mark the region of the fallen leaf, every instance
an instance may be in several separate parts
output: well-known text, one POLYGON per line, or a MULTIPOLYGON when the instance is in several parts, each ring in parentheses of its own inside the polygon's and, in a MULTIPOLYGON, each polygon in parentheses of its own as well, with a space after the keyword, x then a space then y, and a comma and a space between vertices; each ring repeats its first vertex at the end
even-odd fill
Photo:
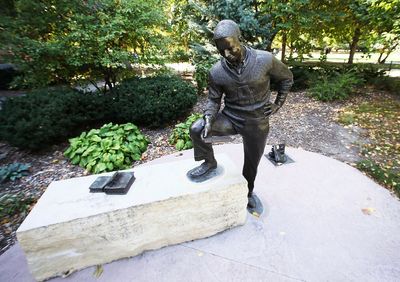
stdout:
POLYGON ((365 208, 361 209, 364 214, 366 215, 370 215, 377 210, 374 208, 368 207, 370 208, 365 208))
POLYGON ((103 269, 102 265, 97 265, 96 268, 95 272, 92 274, 97 278, 99 278, 102 274, 103 273, 103 269))

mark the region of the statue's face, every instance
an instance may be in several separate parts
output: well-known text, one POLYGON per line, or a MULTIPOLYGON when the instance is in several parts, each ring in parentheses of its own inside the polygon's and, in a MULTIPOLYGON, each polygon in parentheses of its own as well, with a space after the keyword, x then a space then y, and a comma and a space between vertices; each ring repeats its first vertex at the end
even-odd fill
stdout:
POLYGON ((241 62, 242 58, 242 50, 240 42, 238 38, 236 37, 226 37, 218 39, 215 40, 216 46, 220 54, 227 60, 231 63, 235 64, 241 62))

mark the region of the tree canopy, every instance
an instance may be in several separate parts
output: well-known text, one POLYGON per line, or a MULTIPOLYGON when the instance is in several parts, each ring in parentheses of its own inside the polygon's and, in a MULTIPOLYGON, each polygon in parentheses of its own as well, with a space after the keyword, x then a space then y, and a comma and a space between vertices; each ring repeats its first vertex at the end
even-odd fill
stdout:
POLYGON ((68 82, 88 78, 92 80, 103 79, 111 89, 115 83, 118 74, 135 62, 146 63, 156 62, 165 48, 163 37, 163 32, 166 27, 166 17, 160 0, 138 0, 134 1, 124 0, 117 1, 111 0, 94 0, 82 1, 78 0, 64 1, 56 0, 44 1, 16 0, 14 21, 4 24, 9 36, 9 41, 5 44, 12 58, 22 70, 24 75, 20 84, 39 86, 53 83, 68 82))
POLYGON ((104 81, 111 89, 127 68, 136 63, 144 64, 159 63, 172 54, 187 54, 190 46, 203 46, 211 42, 212 32, 218 21, 224 19, 231 19, 239 23, 244 41, 253 47, 266 50, 278 48, 282 51, 282 60, 293 59, 295 52, 297 60, 301 60, 312 50, 322 50, 326 47, 343 47, 349 51, 348 63, 353 63, 355 52, 360 49, 364 52, 380 52, 379 63, 384 63, 390 53, 400 45, 400 0, 199 0, 105 0, 69 1, 53 0, 41 1, 19 0, 2 0, 2 9, 0 13, 0 48, 3 61, 11 62, 18 66, 23 74, 16 83, 20 85, 35 86, 62 83, 74 83, 79 80, 104 81))

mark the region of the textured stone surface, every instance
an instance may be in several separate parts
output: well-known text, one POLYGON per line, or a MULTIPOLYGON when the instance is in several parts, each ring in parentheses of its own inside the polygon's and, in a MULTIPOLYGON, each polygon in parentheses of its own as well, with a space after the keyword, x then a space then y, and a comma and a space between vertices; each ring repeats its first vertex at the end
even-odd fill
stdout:
POLYGON ((186 179, 186 171, 196 165, 191 159, 135 168, 136 180, 127 195, 107 195, 100 193, 90 193, 88 188, 97 176, 90 176, 63 181, 53 182, 17 231, 18 240, 26 255, 31 272, 36 279, 41 280, 70 271, 139 254, 146 250, 158 249, 165 246, 210 236, 227 229, 244 223, 246 218, 247 191, 246 183, 238 169, 226 154, 216 155, 224 170, 222 175, 202 183, 193 183, 186 179))
MULTIPOLYGON (((385 189, 355 169, 338 161, 300 149, 287 148, 288 154, 296 163, 276 167, 265 158, 261 160, 255 185, 255 191, 263 204, 266 211, 258 218, 249 214, 245 225, 223 232, 211 237, 147 252, 131 258, 123 259, 103 265, 103 271, 100 277, 95 277, 96 265, 73 273, 65 278, 58 277, 50 280, 52 282, 95 282, 128 281, 143 282, 153 281, 162 282, 179 281, 192 282, 205 281, 209 282, 234 281, 275 281, 279 282, 308 281, 312 282, 329 281, 370 281, 389 282, 400 281, 400 201, 385 189), (364 208, 371 208, 371 214, 363 213, 364 208)), ((0 256, 0 281, 14 281, 35 282, 29 272, 26 259, 18 243, 0 256)), ((243 165, 243 144, 228 144, 214 147, 215 152, 228 154, 239 168, 243 165)), ((189 150, 152 161, 146 165, 166 163, 173 161, 193 159, 193 151, 189 150)), ((267 146, 265 152, 269 152, 272 146, 267 146)))

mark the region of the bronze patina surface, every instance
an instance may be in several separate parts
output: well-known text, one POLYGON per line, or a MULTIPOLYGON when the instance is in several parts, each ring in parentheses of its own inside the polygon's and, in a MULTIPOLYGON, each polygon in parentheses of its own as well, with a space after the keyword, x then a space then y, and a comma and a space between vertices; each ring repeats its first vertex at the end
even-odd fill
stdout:
POLYGON ((207 142, 210 136, 222 136, 239 134, 243 137, 244 157, 243 175, 248 183, 248 194, 249 202, 248 207, 252 209, 263 210, 255 206, 262 203, 254 200, 253 191, 258 165, 263 154, 269 129, 269 117, 281 108, 293 83, 293 76, 289 68, 273 56, 270 52, 259 50, 243 45, 240 40, 241 36, 239 26, 231 20, 221 20, 214 30, 214 40, 221 57, 220 61, 213 66, 209 73, 208 92, 208 100, 204 112, 204 117, 193 123, 190 132, 194 147, 194 157, 196 161, 205 160, 201 165, 189 171, 188 176, 192 180, 202 178, 217 168, 217 163, 215 159, 211 143, 207 142), (275 82, 278 88, 278 93, 274 103, 270 102, 271 93, 270 88, 271 80, 275 82), (225 96, 224 100, 225 108, 220 111, 223 94, 225 96))

